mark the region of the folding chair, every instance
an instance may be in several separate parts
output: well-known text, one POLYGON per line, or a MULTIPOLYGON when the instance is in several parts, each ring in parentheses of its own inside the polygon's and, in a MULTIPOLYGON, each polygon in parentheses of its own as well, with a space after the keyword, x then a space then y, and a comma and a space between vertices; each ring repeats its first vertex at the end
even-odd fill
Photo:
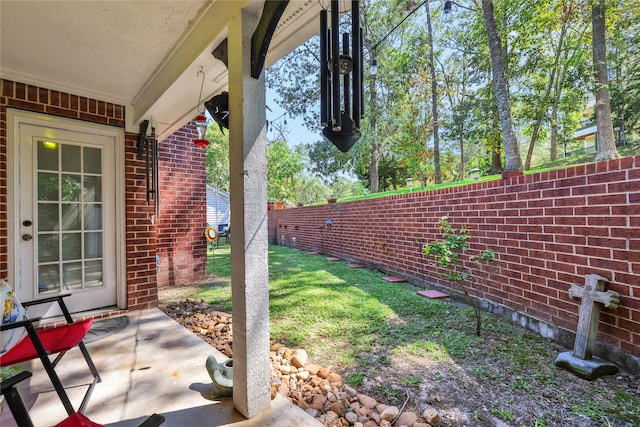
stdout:
MULTIPOLYGON (((18 374, 1 383, 1 394, 4 395, 8 406, 12 413, 16 422, 19 427, 33 427, 33 424, 21 398, 16 388, 17 384, 26 379, 31 377, 32 373, 28 371, 23 371, 18 374)), ((102 427, 101 425, 93 422, 81 413, 77 412, 72 414, 64 420, 56 425, 56 427, 102 427)), ((153 414, 138 427, 156 427, 162 424, 165 420, 163 416, 157 414, 153 414)))
POLYGON ((36 330, 34 323, 38 322, 41 317, 1 324, 1 331, 6 331, 18 328, 25 328, 28 334, 15 346, 0 356, 0 366, 9 366, 33 359, 39 358, 68 414, 72 415, 76 412, 68 397, 62 384, 55 370, 57 364, 68 350, 78 346, 93 376, 93 380, 88 389, 77 412, 84 412, 91 394, 95 386, 101 379, 85 345, 82 341, 92 324, 92 319, 86 319, 75 323, 63 299, 70 294, 21 303, 25 308, 39 304, 57 302, 68 324, 51 328, 36 330), (58 354, 52 362, 49 356, 58 354))

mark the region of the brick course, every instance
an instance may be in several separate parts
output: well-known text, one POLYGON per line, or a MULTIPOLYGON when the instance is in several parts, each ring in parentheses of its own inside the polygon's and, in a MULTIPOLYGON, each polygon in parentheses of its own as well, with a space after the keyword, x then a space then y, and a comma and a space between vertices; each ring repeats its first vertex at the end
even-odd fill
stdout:
POLYGON ((390 273, 402 275, 417 283, 430 282, 443 286, 438 270, 428 268, 420 249, 425 242, 440 237, 435 226, 444 215, 457 227, 468 224, 473 235, 470 245, 475 252, 489 247, 496 251, 501 268, 481 290, 478 296, 543 321, 575 332, 579 302, 569 299, 568 292, 571 283, 584 284, 584 274, 596 273, 610 279, 610 289, 622 293, 619 310, 603 310, 598 340, 636 356, 640 356, 640 242, 640 156, 558 170, 457 187, 341 203, 334 205, 325 205, 269 211, 269 242, 316 251, 363 263, 390 273), (325 225, 327 217, 334 222, 329 231, 325 225))

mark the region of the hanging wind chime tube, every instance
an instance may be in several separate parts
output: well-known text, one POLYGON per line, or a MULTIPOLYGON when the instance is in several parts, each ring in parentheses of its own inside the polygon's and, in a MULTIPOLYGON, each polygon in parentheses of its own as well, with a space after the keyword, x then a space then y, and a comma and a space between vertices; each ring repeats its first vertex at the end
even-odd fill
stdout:
POLYGON ((320 42, 321 82, 321 121, 324 136, 328 139, 342 152, 347 152, 357 141, 361 136, 360 123, 364 110, 364 99, 362 57, 363 52, 362 43, 362 30, 360 26, 359 0, 352 0, 351 5, 352 19, 351 34, 345 33, 340 36, 339 0, 331 0, 330 5, 330 28, 328 12, 324 9, 320 14, 320 30, 321 38, 320 42), (342 41, 342 50, 339 42, 342 41))

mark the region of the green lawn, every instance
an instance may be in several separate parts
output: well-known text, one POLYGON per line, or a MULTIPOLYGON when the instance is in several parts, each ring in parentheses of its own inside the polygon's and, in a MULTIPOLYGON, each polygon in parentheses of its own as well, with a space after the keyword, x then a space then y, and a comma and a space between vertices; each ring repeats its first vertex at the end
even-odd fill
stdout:
MULTIPOLYGON (((592 383, 575 378, 572 374, 555 367, 553 361, 558 351, 564 351, 558 345, 526 330, 485 313, 482 337, 475 336, 473 311, 465 306, 448 300, 429 300, 416 295, 416 287, 407 283, 389 283, 381 279, 382 273, 365 269, 351 269, 344 261, 330 262, 321 255, 312 255, 281 246, 269 246, 270 323, 272 338, 292 348, 304 348, 315 362, 340 372, 348 383, 357 388, 365 380, 389 371, 387 367, 399 360, 425 364, 425 360, 437 368, 416 365, 415 374, 397 378, 397 383, 405 387, 419 387, 422 381, 439 382, 458 374, 460 385, 469 379, 486 387, 499 387, 504 399, 536 399, 538 395, 559 397, 580 394, 584 399, 569 409, 575 414, 581 414, 597 420, 604 415, 640 424, 640 400, 617 386, 614 378, 602 379, 592 383)), ((193 297, 204 299, 216 309, 231 312, 230 250, 228 245, 222 245, 209 253, 209 271, 217 276, 215 283, 193 297)), ((558 425, 563 414, 541 413, 542 425, 558 425)), ((396 389, 383 387, 378 390, 392 403, 394 398, 404 399, 403 392, 398 398, 396 389)), ((500 415, 501 407, 497 401, 492 413, 500 415)))

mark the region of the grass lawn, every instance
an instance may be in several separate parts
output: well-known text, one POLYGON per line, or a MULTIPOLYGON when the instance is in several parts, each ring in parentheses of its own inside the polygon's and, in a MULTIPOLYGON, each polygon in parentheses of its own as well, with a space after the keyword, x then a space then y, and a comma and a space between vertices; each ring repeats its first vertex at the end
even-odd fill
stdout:
MULTIPOLYGON (((269 272, 271 333, 275 340, 291 347, 302 347, 317 360, 330 366, 344 366, 353 364, 360 353, 373 351, 382 345, 395 351, 410 350, 412 346, 419 346, 426 329, 436 336, 446 328, 473 332, 473 315, 471 310, 444 300, 429 300, 415 295, 416 287, 407 283, 389 283, 381 279, 383 274, 366 269, 354 269, 347 267, 346 262, 328 262, 320 255, 310 255, 305 252, 277 246, 269 246, 269 272), (451 323, 446 325, 441 321, 445 315, 451 323)), ((220 309, 230 311, 231 295, 230 284, 210 288, 195 297, 204 299, 220 309)), ((230 277, 229 246, 216 249, 209 259, 210 271, 218 278, 230 277)), ((448 338, 443 344, 442 352, 459 352, 461 343, 450 337, 458 334, 447 333, 448 338)), ((469 336, 461 340, 470 344, 479 338, 469 336)))
MULTIPOLYGON (((385 375, 404 387, 418 387, 427 379, 436 384, 458 374, 466 379, 454 378, 451 382, 460 389, 466 383, 504 386, 510 399, 535 399, 539 396, 564 396, 571 401, 573 392, 583 397, 570 410, 594 419, 605 413, 640 425, 640 399, 615 386, 615 380, 581 381, 553 364, 557 352, 566 349, 529 331, 487 314, 483 316, 483 336, 475 336, 473 311, 469 307, 447 300, 430 300, 415 295, 417 288, 407 283, 388 283, 380 278, 384 275, 372 270, 348 268, 346 262, 329 262, 321 255, 313 255, 281 246, 269 246, 269 272, 271 333, 275 341, 292 348, 304 348, 315 362, 339 372, 352 387, 360 387, 369 378, 385 375), (397 360, 423 365, 421 369, 398 371, 397 360), (426 358, 437 370, 425 370, 426 358)), ((218 280, 195 297, 204 299, 217 309, 231 312, 230 249, 226 244, 210 252, 209 267, 218 280)), ((404 398, 404 394, 390 387, 382 387, 377 391, 390 401, 404 398)), ((547 415, 548 425, 553 425, 554 417, 547 415)), ((502 409, 497 405, 494 412, 499 415, 502 409)), ((469 385, 469 393, 477 386, 469 385)))

